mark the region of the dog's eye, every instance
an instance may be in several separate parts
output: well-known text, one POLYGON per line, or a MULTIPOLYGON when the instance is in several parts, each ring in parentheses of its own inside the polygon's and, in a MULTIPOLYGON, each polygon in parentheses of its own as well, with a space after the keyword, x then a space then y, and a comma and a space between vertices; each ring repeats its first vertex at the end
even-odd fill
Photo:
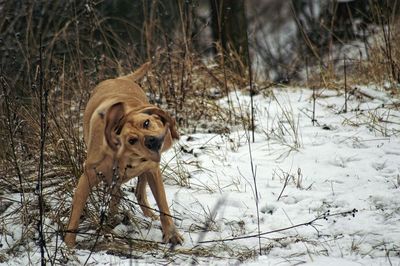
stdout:
POLYGON ((150 123, 151 122, 147 119, 143 124, 143 127, 147 129, 149 127, 150 123))
POLYGON ((128 139, 128 142, 130 145, 134 145, 138 140, 139 139, 133 137, 128 139))

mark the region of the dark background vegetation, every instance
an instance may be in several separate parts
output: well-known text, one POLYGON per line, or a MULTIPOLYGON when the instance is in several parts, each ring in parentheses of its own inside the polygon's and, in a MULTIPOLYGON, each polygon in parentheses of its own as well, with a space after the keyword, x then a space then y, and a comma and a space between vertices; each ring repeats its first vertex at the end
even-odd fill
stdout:
MULTIPOLYGON (((1 86, 0 97, 0 195, 20 192, 22 219, 26 227, 31 223, 34 229, 28 237, 36 237, 38 217, 52 217, 60 227, 53 233, 62 235, 62 224, 57 216, 68 216, 68 209, 51 211, 46 208, 46 195, 41 195, 44 187, 63 182, 64 194, 63 206, 81 172, 85 151, 81 135, 81 114, 93 88, 99 81, 130 72, 143 63, 151 60, 153 68, 142 84, 152 102, 169 110, 176 118, 182 132, 208 131, 226 134, 230 125, 249 121, 250 117, 237 116, 232 110, 222 110, 214 100, 227 95, 234 90, 249 90, 253 94, 267 89, 274 84, 288 84, 341 89, 337 82, 343 78, 343 64, 347 61, 350 80, 360 83, 374 82, 378 84, 389 82, 387 89, 398 94, 400 79, 398 16, 400 9, 400 2, 388 0, 319 1, 305 0, 282 1, 276 0, 198 0, 174 0, 62 1, 26 0, 22 1, 0 1, 0 80, 1 86), (40 215, 24 213, 25 195, 35 192, 40 202, 35 204, 40 215), (255 84, 249 87, 251 78, 255 80, 255 84)), ((0 203, 0 214, 7 204, 0 203)))

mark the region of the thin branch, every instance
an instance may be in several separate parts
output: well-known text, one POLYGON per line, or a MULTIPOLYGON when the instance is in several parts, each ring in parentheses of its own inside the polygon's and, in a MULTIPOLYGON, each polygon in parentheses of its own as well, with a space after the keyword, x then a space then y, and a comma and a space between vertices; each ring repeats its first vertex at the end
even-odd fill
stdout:
POLYGON ((329 217, 342 216, 344 217, 352 214, 353 218, 358 211, 357 209, 352 209, 354 210, 342 212, 330 214, 330 212, 329 211, 320 216, 317 217, 307 222, 297 224, 287 227, 274 230, 255 234, 236 237, 224 239, 200 241, 199 244, 213 243, 218 242, 223 242, 234 241, 244 239, 255 238, 259 238, 263 236, 279 232, 285 231, 304 226, 313 226, 316 221, 323 220, 327 220, 329 217))
POLYGON ((23 206, 26 201, 25 200, 25 193, 24 193, 22 172, 19 164, 18 161, 15 145, 14 136, 14 132, 12 126, 13 123, 11 106, 9 96, 9 92, 6 90, 10 88, 9 87, 8 83, 6 81, 5 77, 1 74, 0 79, 0 80, 4 96, 5 105, 6 113, 6 117, 7 121, 6 121, 8 132, 9 133, 11 150, 12 160, 18 177, 20 189, 21 206, 23 206))
MULTIPOLYGON (((112 180, 111 186, 108 186, 108 192, 106 187, 106 193, 103 194, 102 206, 100 206, 100 222, 99 226, 95 235, 96 236, 95 241, 90 249, 90 252, 84 264, 86 266, 91 256, 92 255, 100 237, 100 234, 106 219, 106 215, 107 209, 108 208, 110 207, 110 203, 113 197, 113 195, 112 191, 116 188, 119 177, 117 163, 117 161, 114 161, 113 165, 113 169, 112 180)), ((95 174, 100 176, 102 175, 100 172, 95 174)))
POLYGON ((248 34, 247 30, 248 30, 247 20, 245 18, 245 24, 246 22, 245 29, 246 27, 245 36, 246 42, 248 70, 249 80, 250 91, 251 107, 251 120, 252 140, 253 144, 255 141, 255 132, 254 115, 255 117, 254 110, 254 94, 255 94, 254 90, 252 73, 252 69, 250 53, 249 45, 248 34))
POLYGON ((36 192, 38 197, 39 213, 38 232, 39 236, 39 240, 41 259, 41 265, 46 265, 45 254, 46 244, 43 231, 44 211, 43 189, 42 182, 43 184, 44 168, 44 155, 45 145, 48 127, 47 115, 48 109, 48 89, 45 88, 44 80, 43 65, 42 42, 42 37, 40 34, 39 59, 39 64, 38 68, 39 72, 39 89, 40 121, 40 153, 38 175, 37 181, 36 192))

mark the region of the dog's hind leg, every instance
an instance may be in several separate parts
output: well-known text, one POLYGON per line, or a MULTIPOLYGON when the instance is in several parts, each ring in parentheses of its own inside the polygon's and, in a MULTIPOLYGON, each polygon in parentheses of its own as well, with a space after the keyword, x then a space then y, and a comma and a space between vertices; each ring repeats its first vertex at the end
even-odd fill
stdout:
POLYGON ((147 178, 145 174, 143 174, 138 177, 137 187, 136 188, 135 195, 142 211, 145 216, 151 218, 152 220, 156 220, 160 218, 151 210, 148 200, 146 192, 147 178))

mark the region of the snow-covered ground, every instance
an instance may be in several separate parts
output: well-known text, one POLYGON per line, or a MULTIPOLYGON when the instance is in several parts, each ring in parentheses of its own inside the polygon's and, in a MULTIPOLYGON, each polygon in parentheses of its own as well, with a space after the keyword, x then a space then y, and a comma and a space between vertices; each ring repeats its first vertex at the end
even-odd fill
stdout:
MULTIPOLYGON (((311 90, 298 88, 276 88, 269 96, 257 95, 254 100, 256 123, 255 143, 248 143, 251 133, 238 128, 227 135, 203 134, 183 135, 173 150, 166 153, 163 160, 167 165, 164 172, 168 200, 178 228, 183 234, 185 241, 171 256, 159 255, 160 251, 138 253, 132 258, 110 255, 105 252, 96 252, 90 255, 88 263, 102 265, 170 263, 175 264, 188 264, 193 263, 223 265, 241 262, 251 265, 289 265, 305 263, 311 265, 400 265, 400 102, 384 93, 368 87, 358 87, 347 103, 348 112, 344 113, 344 95, 332 90, 318 90, 315 106, 315 123, 311 122, 313 103, 311 90), (258 197, 258 216, 256 205, 258 197)), ((150 228, 142 229, 142 236, 131 232, 130 237, 158 241, 162 240, 158 222, 154 222, 150 228)), ((38 264, 39 250, 34 247, 30 254, 8 260, 7 265, 38 264)), ((250 99, 247 95, 232 93, 231 98, 237 113, 246 113, 249 109, 250 99)), ((91 252, 81 249, 70 255, 69 263, 83 264, 91 252)), ((130 233, 129 226, 119 225, 114 229, 124 234, 130 233)), ((8 246, 3 240, 2 252, 8 246)), ((221 100, 220 105, 226 105, 226 100, 221 100)), ((131 193, 126 196, 136 200, 131 193)), ((135 181, 126 185, 133 186, 135 181)), ((166 244, 165 253, 169 252, 166 244)))

